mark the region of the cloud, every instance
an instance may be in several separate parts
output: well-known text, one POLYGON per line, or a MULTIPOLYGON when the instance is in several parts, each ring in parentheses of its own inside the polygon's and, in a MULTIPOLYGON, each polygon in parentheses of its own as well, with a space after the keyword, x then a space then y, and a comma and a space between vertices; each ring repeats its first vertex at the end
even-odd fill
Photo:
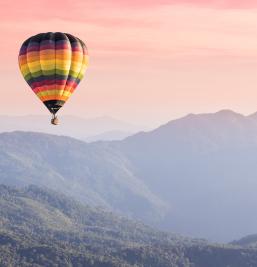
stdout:
POLYGON ((206 7, 221 8, 236 9, 253 8, 257 8, 257 1, 255 0, 201 0, 140 0, 142 1, 133 0, 129 1, 111 0, 105 2, 108 3, 113 6, 131 7, 135 8, 136 7, 143 7, 145 8, 153 6, 162 5, 186 5, 197 6, 206 7))
MULTIPOLYGON (((106 1, 99 0, 89 1, 79 0, 75 1, 71 0, 58 0, 54 1, 50 0, 39 1, 31 0, 24 0, 22 1, 2 1, 0 4, 0 10, 1 20, 13 19, 20 20, 39 19, 37 20, 56 19, 82 20, 85 21, 96 20, 102 17, 108 17, 108 14, 118 9, 121 12, 125 12, 131 8, 134 12, 138 9, 151 9, 165 5, 187 5, 195 7, 203 7, 223 9, 248 9, 257 8, 257 1, 255 0, 209 0, 104 0, 106 1)), ((122 22, 122 13, 118 22, 122 22)), ((132 16, 131 20, 133 20, 132 16)))
POLYGON ((194 0, 170 0, 169 3, 172 4, 189 4, 194 6, 211 7, 215 8, 234 9, 241 9, 256 8, 257 6, 257 2, 254 0, 243 0, 245 1, 239 0, 194 0))

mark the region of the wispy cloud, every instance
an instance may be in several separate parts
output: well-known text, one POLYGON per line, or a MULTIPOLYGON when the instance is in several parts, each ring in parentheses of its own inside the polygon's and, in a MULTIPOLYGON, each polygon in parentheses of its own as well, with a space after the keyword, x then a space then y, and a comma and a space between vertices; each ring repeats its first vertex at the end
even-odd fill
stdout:
MULTIPOLYGON (((21 1, 2 1, 0 4, 0 11, 1 19, 20 19, 25 20, 36 19, 40 20, 56 18, 61 19, 67 19, 85 21, 91 20, 94 18, 96 23, 98 17, 108 17, 108 14, 120 9, 121 13, 129 9, 135 12, 136 9, 152 9, 160 6, 175 5, 187 5, 193 7, 206 7, 213 8, 236 9, 248 9, 257 8, 257 1, 253 0, 197 0, 104 0, 106 1, 99 0, 89 1, 79 0, 75 1, 71 0, 58 0, 54 1, 50 0, 39 1, 29 0, 25 0, 21 1)), ((120 21, 117 21, 122 23, 122 13, 120 14, 120 21)), ((134 20, 132 16, 130 20, 134 20)))

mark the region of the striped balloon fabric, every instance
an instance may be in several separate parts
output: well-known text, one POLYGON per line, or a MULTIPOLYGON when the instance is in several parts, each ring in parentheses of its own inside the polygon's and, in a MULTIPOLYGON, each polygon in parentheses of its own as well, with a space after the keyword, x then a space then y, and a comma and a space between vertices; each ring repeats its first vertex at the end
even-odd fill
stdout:
POLYGON ((72 94, 83 77, 88 64, 88 53, 85 44, 78 38, 66 33, 56 32, 49 32, 47 33, 41 33, 31 37, 22 44, 19 55, 19 64, 21 72, 27 82, 34 92, 46 106, 52 114, 55 114, 64 104, 72 94))

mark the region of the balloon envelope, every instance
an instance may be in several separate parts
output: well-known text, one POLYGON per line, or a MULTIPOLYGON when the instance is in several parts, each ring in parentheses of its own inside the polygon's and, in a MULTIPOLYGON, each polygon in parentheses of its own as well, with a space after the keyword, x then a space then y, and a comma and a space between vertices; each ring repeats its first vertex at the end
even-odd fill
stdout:
POLYGON ((22 44, 19 54, 19 66, 23 76, 33 91, 45 105, 52 114, 55 114, 64 104, 69 98, 74 91, 84 75, 88 64, 88 54, 86 46, 83 41, 78 38, 66 33, 56 32, 50 32, 46 33, 41 33, 31 37, 22 44))

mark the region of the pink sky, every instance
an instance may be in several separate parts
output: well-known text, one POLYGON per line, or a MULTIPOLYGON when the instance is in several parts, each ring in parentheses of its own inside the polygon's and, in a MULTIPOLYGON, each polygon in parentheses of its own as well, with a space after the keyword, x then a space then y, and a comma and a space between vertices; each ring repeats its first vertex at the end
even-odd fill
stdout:
POLYGON ((32 93, 19 72, 17 61, 17 55, 21 44, 26 38, 39 32, 54 31, 70 32, 85 41, 89 49, 90 65, 87 74, 75 93, 59 114, 77 114, 84 117, 90 117, 106 115, 141 124, 155 125, 189 113, 212 112, 225 108, 248 114, 257 111, 257 1, 245 1, 161 0, 121 1, 123 0, 91 1, 82 0, 74 1, 67 0, 57 1, 16 1, 0 4, 1 25, 0 30, 3 38, 0 43, 0 65, 2 88, 2 102, 0 106, 0 114, 48 114, 46 109, 32 93))

